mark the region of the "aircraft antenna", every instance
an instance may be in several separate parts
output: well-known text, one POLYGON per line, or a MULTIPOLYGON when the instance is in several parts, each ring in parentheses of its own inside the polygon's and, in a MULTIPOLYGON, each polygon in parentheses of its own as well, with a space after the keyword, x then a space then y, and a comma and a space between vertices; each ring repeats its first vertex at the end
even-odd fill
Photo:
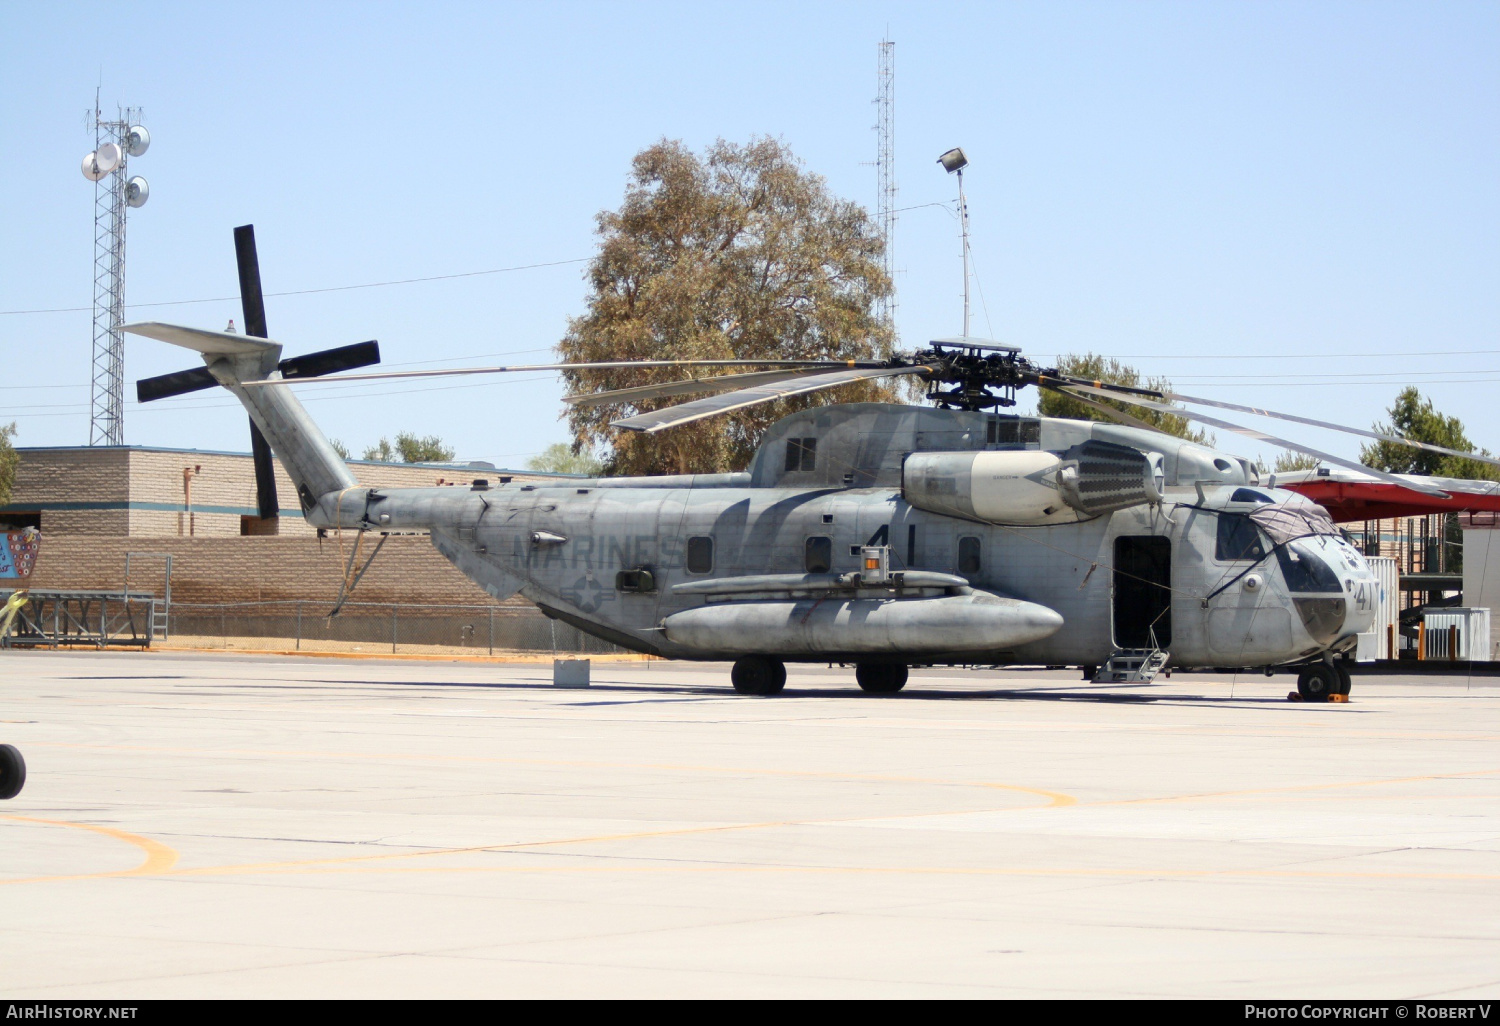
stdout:
POLYGON ((139 108, 117 108, 115 119, 105 119, 97 95, 92 115, 97 146, 82 161, 82 174, 95 183, 95 235, 90 445, 123 445, 123 336, 119 326, 123 323, 127 209, 144 205, 150 193, 145 178, 128 176, 129 158, 145 154, 151 137, 141 123, 144 112, 139 108))
POLYGON ((877 313, 881 323, 890 329, 894 341, 895 315, 898 304, 895 288, 896 272, 894 253, 897 189, 894 154, 895 133, 894 110, 895 42, 887 39, 879 43, 877 114, 878 155, 876 164, 878 177, 878 220, 884 243, 883 267, 891 284, 891 292, 879 300, 877 313))

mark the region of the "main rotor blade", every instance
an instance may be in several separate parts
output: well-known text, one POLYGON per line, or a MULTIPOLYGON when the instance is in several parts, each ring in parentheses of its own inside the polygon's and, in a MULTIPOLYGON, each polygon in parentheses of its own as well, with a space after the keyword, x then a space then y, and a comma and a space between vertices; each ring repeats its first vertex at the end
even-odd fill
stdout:
POLYGON ((569 405, 587 407, 615 403, 748 387, 826 372, 823 368, 800 368, 788 370, 774 370, 722 375, 626 388, 597 393, 587 393, 564 397, 563 401, 569 405))
POLYGON ((860 380, 882 377, 931 373, 937 369, 930 366, 921 365, 908 367, 878 367, 847 369, 739 390, 625 418, 611 422, 611 426, 650 433, 735 410, 792 396, 834 387, 860 380))
POLYGON ((1311 456, 1320 460, 1405 488, 1442 498, 1448 498, 1448 493, 1354 462, 1346 460, 1307 446, 1199 413, 1157 402, 1128 396, 1092 386, 1073 384, 1069 388, 1169 414, 1233 432, 1252 439, 1311 456))
POLYGON ((1175 401, 1207 406, 1303 424, 1309 426, 1333 430, 1446 455, 1461 457, 1500 467, 1500 459, 1462 451, 1400 437, 1309 418, 1230 403, 1168 392, 1163 394, 1165 398, 1175 401))
POLYGON ((1160 432, 1160 429, 1127 413, 1072 392, 1048 382, 1044 376, 1038 380, 1038 386, 1056 392, 1084 405, 1096 409, 1117 422, 1130 426, 1150 431, 1160 432))
MULTIPOLYGON (((884 365, 874 361, 826 360, 726 359, 722 360, 688 359, 687 360, 617 361, 517 365, 431 370, 381 372, 369 374, 326 376, 317 379, 320 383, 489 374, 565 370, 640 368, 663 368, 705 366, 742 366, 820 368, 855 368, 884 365)), ((310 379, 271 379, 241 382, 246 387, 276 386, 293 384, 310 379)))

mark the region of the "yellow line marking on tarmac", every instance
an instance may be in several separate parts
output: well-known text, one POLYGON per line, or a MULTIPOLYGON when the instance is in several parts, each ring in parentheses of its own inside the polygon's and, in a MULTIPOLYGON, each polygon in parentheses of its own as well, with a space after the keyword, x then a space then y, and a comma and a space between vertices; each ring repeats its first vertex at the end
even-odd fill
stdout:
POLYGON ((130 844, 145 852, 145 859, 137 866, 130 869, 106 872, 0 880, 0 885, 41 882, 139 876, 160 876, 172 872, 180 855, 175 849, 153 839, 118 829, 91 824, 17 815, 3 814, 0 819, 33 824, 65 827, 88 831, 130 844))

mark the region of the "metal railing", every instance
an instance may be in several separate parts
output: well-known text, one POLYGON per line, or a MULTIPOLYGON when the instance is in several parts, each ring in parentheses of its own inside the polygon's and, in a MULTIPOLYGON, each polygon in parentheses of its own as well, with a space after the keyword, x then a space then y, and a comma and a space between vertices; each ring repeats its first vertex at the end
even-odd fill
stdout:
POLYGON ((0 647, 34 648, 136 646, 149 647, 158 606, 155 596, 148 593, 99 591, 29 589, 21 593, 25 599, 10 603, 14 590, 0 590, 0 604, 12 609, 0 642, 0 647))
POLYGON ((169 637, 179 643, 217 639, 229 648, 231 642, 252 639, 283 640, 292 650, 345 649, 394 652, 431 647, 463 650, 477 654, 516 652, 619 653, 625 650, 587 635, 573 627, 547 617, 535 608, 511 607, 346 602, 337 616, 328 618, 329 603, 304 600, 263 602, 212 604, 173 602, 169 615, 169 637))

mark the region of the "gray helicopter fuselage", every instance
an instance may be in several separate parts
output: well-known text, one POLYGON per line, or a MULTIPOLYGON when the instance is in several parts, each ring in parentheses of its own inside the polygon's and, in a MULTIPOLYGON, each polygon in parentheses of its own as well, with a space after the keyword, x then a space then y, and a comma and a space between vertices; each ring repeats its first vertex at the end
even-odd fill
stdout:
POLYGON ((1119 649, 1160 647, 1176 666, 1268 666, 1304 662, 1322 652, 1347 648, 1373 618, 1376 583, 1362 557, 1341 538, 1325 535, 1284 546, 1226 547, 1223 521, 1266 505, 1316 508, 1296 493, 1259 486, 1255 470, 1243 460, 1160 433, 1109 424, 856 403, 802 411, 772 426, 748 473, 637 479, 563 479, 553 483, 418 489, 343 488, 307 510, 311 522, 328 528, 429 532, 438 550, 497 599, 520 594, 549 614, 621 646, 670 658, 718 659, 758 653, 792 661, 898 660, 910 663, 1099 664, 1119 649), (902 466, 912 453, 1061 453, 1092 439, 1159 455, 1160 498, 1096 516, 1048 506, 1043 523, 994 523, 913 506, 903 488, 902 466), (885 550, 893 578, 873 585, 859 580, 870 547, 885 550), (984 623, 1013 624, 986 640, 984 623))

